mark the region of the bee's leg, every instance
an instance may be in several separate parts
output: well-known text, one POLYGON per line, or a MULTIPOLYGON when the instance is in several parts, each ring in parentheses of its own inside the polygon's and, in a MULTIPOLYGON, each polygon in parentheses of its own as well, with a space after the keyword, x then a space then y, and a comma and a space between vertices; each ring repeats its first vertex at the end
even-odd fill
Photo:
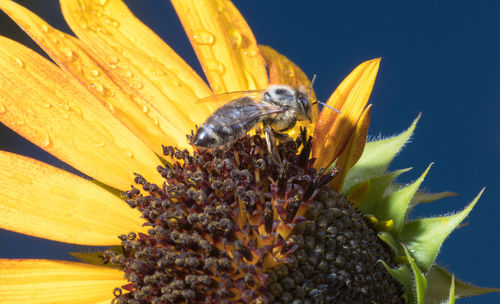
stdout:
POLYGON ((281 166, 281 159, 278 152, 276 148, 274 135, 272 129, 273 128, 267 127, 265 129, 265 135, 268 151, 272 156, 277 165, 281 166))

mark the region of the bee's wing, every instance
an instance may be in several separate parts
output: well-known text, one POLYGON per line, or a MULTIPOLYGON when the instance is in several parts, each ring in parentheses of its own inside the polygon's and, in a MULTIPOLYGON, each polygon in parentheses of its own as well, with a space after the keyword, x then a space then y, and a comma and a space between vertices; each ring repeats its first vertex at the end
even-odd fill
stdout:
POLYGON ((260 99, 259 96, 265 92, 264 88, 261 90, 257 90, 237 91, 207 96, 196 101, 195 104, 206 104, 208 103, 219 107, 223 105, 242 98, 247 97, 257 100, 260 99))
POLYGON ((233 126, 237 124, 245 124, 254 121, 258 121, 259 117, 267 115, 280 113, 284 111, 284 108, 279 106, 270 104, 266 102, 256 102, 247 97, 244 97, 225 105, 221 110, 228 114, 234 114, 232 115, 221 115, 215 116, 219 124, 229 126, 233 126))

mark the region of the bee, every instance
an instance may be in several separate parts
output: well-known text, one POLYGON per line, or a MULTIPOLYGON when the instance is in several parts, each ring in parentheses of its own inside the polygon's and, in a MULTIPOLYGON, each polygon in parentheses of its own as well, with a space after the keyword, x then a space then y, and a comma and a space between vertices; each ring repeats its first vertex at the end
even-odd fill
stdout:
POLYGON ((201 148, 214 148, 226 145, 244 136, 259 123, 263 123, 264 129, 270 131, 271 135, 280 139, 288 137, 283 133, 294 127, 297 121, 307 120, 312 123, 312 104, 309 92, 305 92, 304 88, 295 89, 286 85, 270 85, 267 89, 263 90, 236 92, 212 96, 201 100, 200 102, 208 101, 212 98, 222 98, 230 101, 217 109, 214 113, 210 115, 204 123, 197 129, 192 142, 194 146, 201 148))

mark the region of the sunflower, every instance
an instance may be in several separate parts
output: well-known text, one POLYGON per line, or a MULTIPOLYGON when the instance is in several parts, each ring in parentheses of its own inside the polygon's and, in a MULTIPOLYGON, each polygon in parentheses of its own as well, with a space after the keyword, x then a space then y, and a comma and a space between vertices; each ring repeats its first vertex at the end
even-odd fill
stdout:
POLYGON ((455 299, 500 290, 476 287, 455 279, 449 272, 433 263, 445 238, 465 219, 482 192, 462 211, 452 215, 408 221, 407 212, 417 204, 443 198, 453 193, 425 193, 418 190, 428 170, 412 184, 401 186, 393 181, 408 169, 387 172, 389 163, 410 137, 419 118, 399 136, 366 143, 371 105, 367 105, 381 59, 363 62, 344 79, 326 103, 340 111, 340 115, 326 107, 320 112, 315 104, 312 122, 301 122, 275 146, 265 141, 258 129, 225 147, 209 150, 193 149, 187 138, 218 106, 197 101, 210 95, 267 88, 270 83, 309 88, 312 84, 298 66, 270 47, 258 45, 248 25, 231 2, 211 0, 171 0, 205 72, 209 86, 175 52, 142 23, 118 0, 79 1, 61 0, 62 13, 76 37, 53 28, 30 11, 13 2, 2 0, 0 6, 51 58, 55 64, 9 38, 0 37, 0 120, 8 127, 82 173, 82 177, 17 154, 0 151, 1 228, 41 238, 75 244, 110 247, 105 251, 73 253, 82 262, 0 259, 0 303, 400 303, 454 303, 455 299))

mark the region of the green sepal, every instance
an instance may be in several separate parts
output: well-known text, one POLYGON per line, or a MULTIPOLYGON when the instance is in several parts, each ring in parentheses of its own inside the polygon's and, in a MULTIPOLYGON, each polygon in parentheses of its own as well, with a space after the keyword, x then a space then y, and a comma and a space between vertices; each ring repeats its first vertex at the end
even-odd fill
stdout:
POLYGON ((397 256, 401 255, 400 249, 401 247, 399 243, 395 240, 391 233, 387 232, 380 232, 379 231, 378 236, 387 246, 389 246, 392 251, 393 255, 393 256, 397 256))
MULTIPOLYGON (((115 268, 119 265, 109 264, 103 264, 103 260, 102 259, 104 251, 89 251, 87 252, 70 252, 69 254, 72 256, 85 263, 94 265, 111 267, 115 268)), ((116 252, 117 253, 122 253, 122 249, 121 246, 115 246, 109 249, 112 250, 116 252)))
MULTIPOLYGON (((452 288, 452 275, 442 267, 434 264, 433 266, 427 275, 428 287, 425 302, 427 304, 440 304, 447 300, 452 304, 450 296, 452 288)), ((500 292, 500 289, 494 288, 486 288, 474 286, 464 282, 455 278, 453 281, 454 283, 454 293, 455 299, 480 295, 493 292, 500 292)))
POLYGON ((414 182, 408 186, 392 193, 383 198, 375 207, 372 213, 380 220, 387 220, 392 219, 394 222, 394 226, 391 232, 395 236, 397 237, 401 231, 406 217, 408 207, 414 194, 416 193, 432 165, 432 162, 420 177, 414 182))
POLYGON ((350 170, 346 176, 342 192, 348 192, 355 185, 368 179, 385 174, 390 163, 397 154, 408 141, 412 134, 421 115, 419 114, 408 129, 402 133, 396 136, 376 141, 366 143, 362 156, 354 166, 350 170))
POLYGON ((454 275, 452 275, 450 287, 449 292, 448 300, 448 304, 455 304, 455 279, 454 275))
POLYGON ((427 285, 427 281, 424 275, 419 268, 416 263, 414 258, 410 254, 409 250, 403 245, 402 246, 406 256, 410 264, 413 276, 412 277, 414 281, 412 292, 413 297, 411 299, 413 303, 422 304, 424 303, 426 293, 427 285))
POLYGON ((419 267, 425 272, 429 271, 437 255, 439 250, 447 236, 461 223, 470 212, 484 191, 484 187, 470 204, 462 211, 450 216, 427 218, 411 221, 405 224, 398 239, 411 251, 416 260, 419 267))
POLYGON ((452 196, 458 196, 458 193, 447 191, 436 193, 430 193, 421 190, 417 191, 412 199, 411 204, 414 205, 423 204, 435 201, 444 198, 452 196))
POLYGON ((412 303, 411 300, 413 298, 413 283, 411 279, 411 273, 410 269, 408 265, 404 265, 397 268, 393 269, 383 261, 379 260, 378 262, 382 263, 383 265, 390 274, 398 281, 403 285, 404 292, 405 292, 404 296, 406 300, 406 303, 412 303))
MULTIPOLYGON (((402 169, 391 172, 384 175, 378 176, 365 181, 369 183, 368 190, 360 205, 358 209, 364 213, 372 213, 375 209, 377 203, 381 200, 385 193, 387 188, 390 186, 394 179, 395 179, 401 174, 411 170, 411 168, 405 168, 407 169, 402 169)), ((354 186, 357 187, 358 185, 354 186)))

